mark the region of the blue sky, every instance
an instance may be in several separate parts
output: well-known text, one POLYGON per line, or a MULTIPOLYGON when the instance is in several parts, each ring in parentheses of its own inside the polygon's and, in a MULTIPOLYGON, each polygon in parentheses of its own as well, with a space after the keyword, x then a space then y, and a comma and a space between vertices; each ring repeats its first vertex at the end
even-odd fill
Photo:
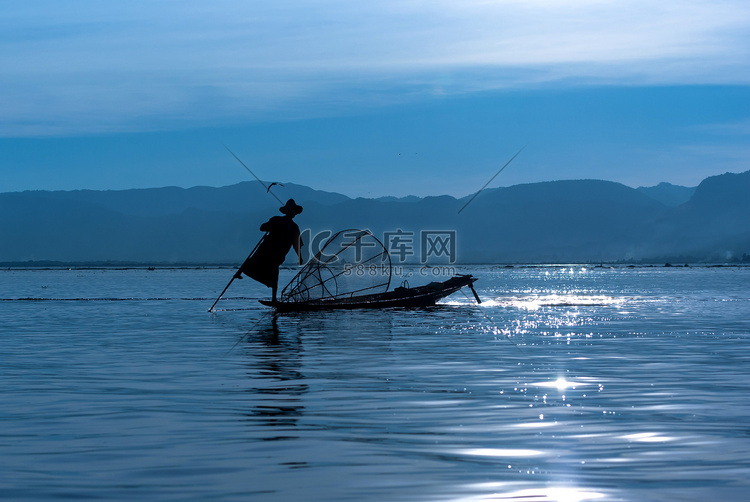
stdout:
POLYGON ((115 189, 164 186, 223 186, 251 178, 223 148, 224 142, 265 180, 298 183, 355 196, 452 194, 460 197, 476 191, 523 145, 527 149, 494 181, 493 186, 561 179, 600 178, 637 186, 665 182, 693 186, 709 175, 750 170, 750 5, 746 1, 536 0, 391 1, 293 0, 278 2, 166 0, 116 2, 30 0, 26 2, 0 1, 0 192, 42 189, 115 189))

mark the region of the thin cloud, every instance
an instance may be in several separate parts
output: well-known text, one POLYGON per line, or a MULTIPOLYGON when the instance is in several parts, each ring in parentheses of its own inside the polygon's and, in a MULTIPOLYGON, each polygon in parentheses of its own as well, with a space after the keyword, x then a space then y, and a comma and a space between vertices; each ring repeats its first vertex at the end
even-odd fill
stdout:
POLYGON ((210 4, 193 0, 110 2, 48 0, 9 8, 0 24, 0 64, 4 69, 0 81, 0 136, 167 128, 282 115, 334 113, 349 106, 373 106, 430 96, 543 85, 597 84, 612 85, 695 84, 750 84, 750 9, 745 1, 668 1, 664 2, 583 0, 557 1, 387 1, 371 3, 332 0, 255 3, 227 1, 210 4))
POLYGON ((696 131, 703 132, 724 136, 746 136, 750 135, 750 119, 723 123, 707 124, 696 126, 690 128, 696 131))

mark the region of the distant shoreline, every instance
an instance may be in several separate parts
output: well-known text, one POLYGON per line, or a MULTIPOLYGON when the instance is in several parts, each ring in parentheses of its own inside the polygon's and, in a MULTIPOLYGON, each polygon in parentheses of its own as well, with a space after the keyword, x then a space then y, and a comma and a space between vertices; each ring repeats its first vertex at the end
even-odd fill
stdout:
POLYGON ((28 262, 0 262, 0 270, 55 270, 64 269, 87 270, 145 270, 168 269, 211 269, 236 268, 237 264, 215 263, 156 263, 158 264, 135 262, 69 262, 47 261, 30 261, 28 262))
MULTIPOLYGON (((238 264, 216 263, 166 263, 154 264, 131 262, 54 262, 40 261, 38 262, 0 262, 0 271, 7 271, 82 270, 143 270, 148 271, 167 270, 237 269, 238 264)), ((654 261, 595 263, 578 262, 566 263, 457 263, 453 265, 462 268, 475 266, 479 267, 512 268, 524 269, 529 268, 565 268, 569 267, 606 268, 715 268, 736 267, 741 268, 750 267, 750 262, 740 260, 728 262, 686 262, 678 260, 667 261, 661 260, 654 261)), ((405 268, 420 267, 419 263, 400 265, 405 268)), ((299 269, 295 266, 281 266, 282 269, 299 269)))

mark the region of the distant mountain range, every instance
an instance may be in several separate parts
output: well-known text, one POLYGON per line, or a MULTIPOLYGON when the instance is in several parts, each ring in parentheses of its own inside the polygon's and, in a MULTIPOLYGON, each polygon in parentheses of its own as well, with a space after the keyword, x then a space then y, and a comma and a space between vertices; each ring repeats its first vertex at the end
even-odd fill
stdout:
MULTIPOLYGON (((323 231, 366 227, 379 237, 398 234, 402 245, 395 258, 419 261, 420 231, 455 231, 457 262, 465 263, 682 262, 721 262, 747 260, 750 246, 750 171, 709 177, 695 189, 665 184, 635 189, 617 183, 595 180, 556 181, 485 190, 460 213, 470 196, 458 199, 448 196, 362 199, 288 183, 272 188, 282 201, 293 197, 305 210, 296 219, 301 228, 309 230, 308 240, 323 231)), ((225 187, 165 188, 116 191, 31 191, 0 194, 0 261, 3 265, 59 263, 138 264, 239 264, 260 237, 259 225, 278 212, 279 204, 259 182, 247 182, 225 187)))
POLYGON ((638 187, 638 191, 656 200, 669 207, 675 207, 688 202, 695 192, 698 187, 686 187, 674 185, 664 182, 652 187, 638 187))

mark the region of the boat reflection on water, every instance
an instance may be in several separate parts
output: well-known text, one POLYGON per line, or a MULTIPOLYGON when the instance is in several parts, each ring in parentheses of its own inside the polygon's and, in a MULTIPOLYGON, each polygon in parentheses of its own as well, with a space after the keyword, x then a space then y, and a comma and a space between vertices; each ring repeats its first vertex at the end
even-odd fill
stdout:
POLYGON ((295 432, 299 418, 303 415, 304 409, 301 397, 310 390, 305 381, 305 376, 300 372, 302 347, 299 336, 283 336, 279 329, 278 318, 274 315, 266 322, 255 328, 245 336, 246 340, 244 349, 252 358, 252 363, 247 372, 253 383, 246 391, 255 401, 250 412, 247 416, 250 423, 257 431, 261 440, 276 440, 295 439, 299 436, 295 432))

